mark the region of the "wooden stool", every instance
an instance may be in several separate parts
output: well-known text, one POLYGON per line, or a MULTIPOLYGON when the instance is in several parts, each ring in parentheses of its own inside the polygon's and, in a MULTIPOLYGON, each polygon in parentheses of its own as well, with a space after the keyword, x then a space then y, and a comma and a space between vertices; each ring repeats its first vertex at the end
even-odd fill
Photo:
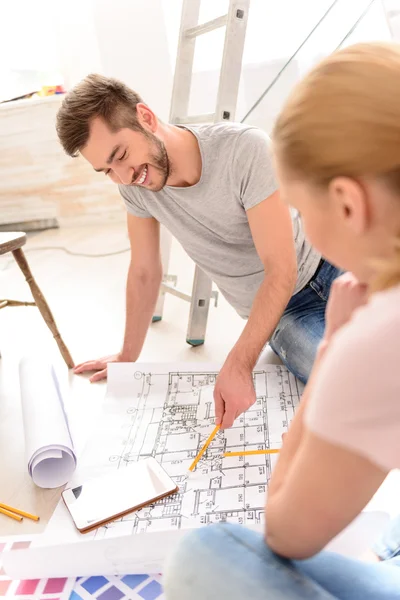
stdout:
POLYGON ((8 299, 0 300, 0 309, 9 306, 37 306, 42 316, 52 333, 57 343, 62 356, 68 368, 74 368, 74 363, 68 349, 63 340, 58 329, 50 309, 43 295, 32 274, 24 253, 21 248, 26 242, 26 234, 22 232, 8 232, 6 233, 0 233, 0 255, 11 252, 24 275, 33 296, 35 302, 22 302, 8 299))

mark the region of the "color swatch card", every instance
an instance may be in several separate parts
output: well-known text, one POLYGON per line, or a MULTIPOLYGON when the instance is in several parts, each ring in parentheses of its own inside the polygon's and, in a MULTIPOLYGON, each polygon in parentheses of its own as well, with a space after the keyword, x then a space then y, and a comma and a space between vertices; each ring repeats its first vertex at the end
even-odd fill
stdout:
POLYGON ((76 581, 76 578, 56 578, 42 579, 12 580, 7 576, 2 566, 2 555, 4 551, 25 549, 29 548, 32 540, 20 540, 17 538, 8 538, 10 541, 0 541, 0 598, 17 598, 21 600, 69 600, 76 581))
POLYGON ((151 576, 146 574, 141 574, 118 576, 97 576, 73 578, 61 578, 14 580, 9 579, 2 566, 2 555, 4 551, 26 549, 31 546, 31 540, 24 540, 14 537, 0 543, 0 598, 12 598, 22 600, 155 600, 164 600, 160 575, 151 576))

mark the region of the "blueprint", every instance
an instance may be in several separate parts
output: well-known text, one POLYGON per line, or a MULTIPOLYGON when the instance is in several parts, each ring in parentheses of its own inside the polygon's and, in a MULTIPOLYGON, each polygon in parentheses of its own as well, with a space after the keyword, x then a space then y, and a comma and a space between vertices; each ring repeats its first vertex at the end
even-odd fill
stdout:
POLYGON ((303 387, 283 366, 267 365, 253 373, 253 379, 257 397, 256 403, 236 420, 232 428, 218 433, 193 472, 189 472, 189 467, 215 426, 213 391, 218 370, 203 367, 197 370, 187 365, 178 369, 173 366, 131 364, 127 365, 112 365, 114 371, 109 376, 109 391, 102 425, 88 445, 84 458, 85 466, 91 470, 123 469, 138 460, 151 456, 159 462, 179 487, 178 493, 98 530, 93 534, 95 538, 153 531, 193 528, 206 524, 227 521, 249 525, 262 524, 267 486, 277 455, 262 455, 228 458, 222 458, 224 452, 280 447, 282 434, 292 419, 303 387))
POLYGON ((302 384, 283 366, 266 365, 254 371, 253 380, 257 398, 255 404, 236 420, 232 428, 218 432, 193 473, 188 469, 216 425, 213 394, 218 370, 214 365, 190 364, 175 365, 126 363, 109 365, 107 394, 99 422, 95 426, 82 457, 78 461, 78 467, 71 485, 79 484, 88 479, 118 469, 124 469, 136 461, 152 456, 160 463, 180 489, 178 493, 85 535, 77 532, 62 501, 38 544, 45 545, 56 541, 73 542, 82 540, 115 538, 140 533, 184 530, 219 522, 238 523, 262 528, 267 486, 278 455, 258 455, 223 458, 223 452, 280 448, 282 436, 293 417, 303 389, 302 384))

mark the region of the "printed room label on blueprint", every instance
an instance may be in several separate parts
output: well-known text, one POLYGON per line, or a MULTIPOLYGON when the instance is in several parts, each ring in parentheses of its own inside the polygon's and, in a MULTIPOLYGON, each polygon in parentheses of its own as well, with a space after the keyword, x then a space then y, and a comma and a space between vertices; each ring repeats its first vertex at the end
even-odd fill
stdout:
POLYGON ((72 558, 78 559, 79 545, 99 549, 99 573, 104 573, 107 560, 112 572, 155 572, 162 567, 162 555, 170 545, 178 536, 172 534, 201 526, 226 521, 262 529, 267 486, 277 455, 261 455, 223 458, 223 452, 277 448, 281 446, 281 439, 294 415, 303 387, 283 366, 266 365, 254 372, 253 378, 257 399, 255 404, 236 420, 232 428, 219 432, 192 473, 189 467, 215 426, 215 415, 213 394, 218 368, 201 365, 127 364, 110 364, 108 375, 108 390, 102 416, 80 460, 72 485, 114 469, 123 469, 143 458, 153 456, 179 486, 179 493, 83 536, 77 532, 64 506, 60 504, 40 542, 43 549, 52 545, 73 544, 72 558), (130 536, 129 545, 130 556, 137 554, 138 563, 123 561, 123 548, 129 542, 114 544, 126 536, 130 536), (143 559, 141 569, 152 566, 155 570, 140 571, 140 555, 143 559), (145 542, 149 533, 157 544, 145 542), (150 549, 147 557, 145 550, 147 544, 150 549), (118 565, 118 556, 124 564, 118 565))

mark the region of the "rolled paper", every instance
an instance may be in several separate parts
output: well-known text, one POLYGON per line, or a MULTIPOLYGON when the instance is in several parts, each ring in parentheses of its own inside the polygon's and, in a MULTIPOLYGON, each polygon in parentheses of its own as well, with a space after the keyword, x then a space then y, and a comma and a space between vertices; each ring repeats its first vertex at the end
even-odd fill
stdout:
POLYGON ((76 458, 61 390, 54 366, 39 358, 27 357, 21 360, 19 370, 22 409, 24 428, 26 459, 29 473, 36 485, 42 488, 56 488, 65 484, 71 477, 76 467, 76 458))

